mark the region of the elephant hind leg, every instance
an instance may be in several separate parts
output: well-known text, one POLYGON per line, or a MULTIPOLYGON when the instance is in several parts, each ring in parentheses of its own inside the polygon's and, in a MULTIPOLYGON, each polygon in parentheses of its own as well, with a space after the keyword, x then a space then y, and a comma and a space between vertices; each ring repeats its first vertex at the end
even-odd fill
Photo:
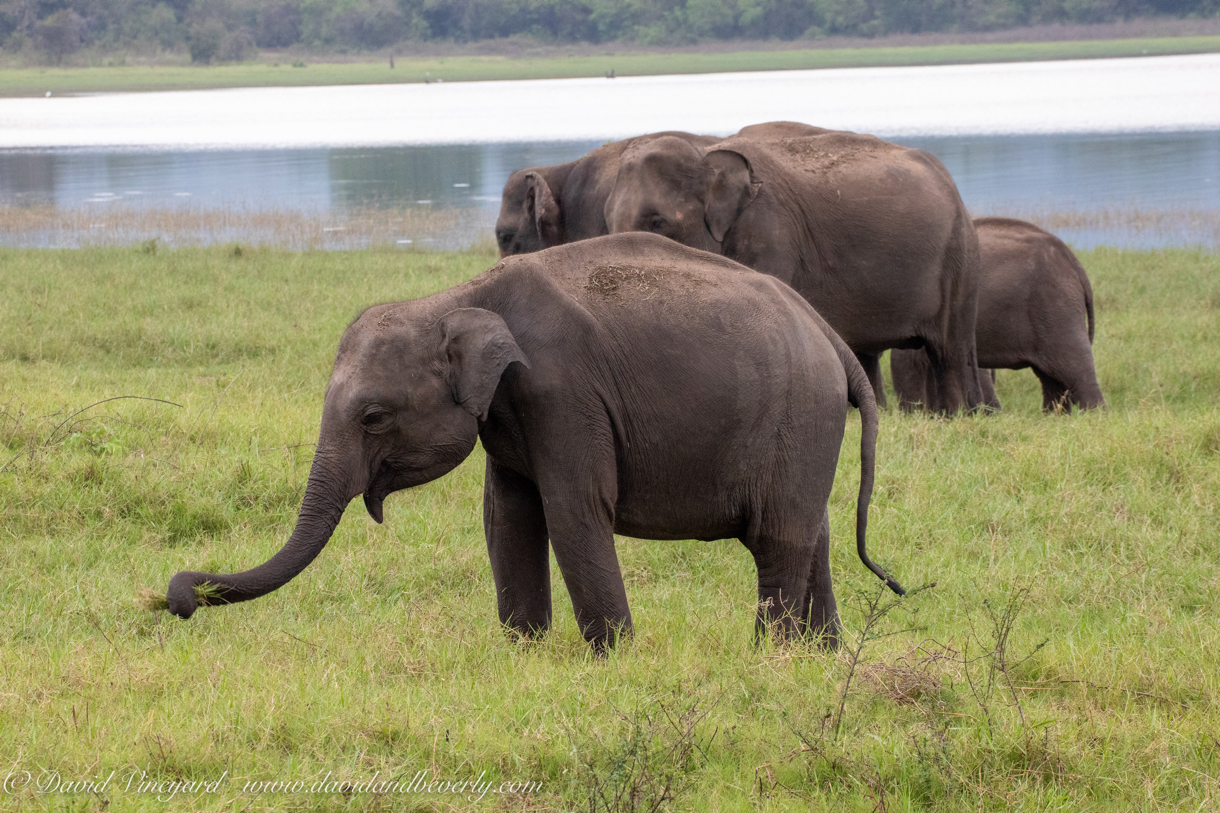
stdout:
POLYGON ((880 356, 875 354, 867 354, 855 353, 856 357, 867 376, 874 393, 876 404, 879 409, 884 409, 887 405, 886 395, 880 365, 880 356))
POLYGON ((890 351, 891 379, 901 407, 905 413, 936 410, 939 399, 937 383, 928 353, 922 348, 915 349, 894 349, 890 351))
POLYGON ((957 346, 949 345, 940 348, 928 342, 926 349, 930 362, 932 387, 935 391, 933 410, 951 415, 961 411, 974 411, 985 405, 976 358, 972 344, 961 343, 957 346))
POLYGON ((1096 377, 1091 351, 1086 350, 1081 359, 1064 379, 1069 392, 1069 398, 1075 406, 1081 409, 1090 409, 1102 407, 1106 404, 1096 377))
POLYGON ((808 580, 818 533, 815 525, 805 535, 788 528, 753 530, 740 539, 753 556, 758 572, 758 600, 755 630, 756 638, 760 640, 771 633, 783 640, 795 639, 803 630, 801 620, 805 612, 808 580))
POLYGON ((992 411, 1001 411, 1001 403, 995 390, 996 374, 996 369, 979 369, 979 379, 985 404, 992 411))
POLYGON ((841 627, 832 586, 829 555, 830 541, 829 514, 825 513, 821 522, 810 566, 799 632, 808 640, 815 640, 822 648, 835 651, 840 645, 841 627))
POLYGON ((1105 406, 1105 400, 1094 375, 1075 386, 1069 387, 1069 392, 1076 405, 1081 409, 1092 409, 1105 406))
POLYGON ((1041 383, 1043 395, 1043 411, 1050 413, 1070 413, 1072 407, 1067 386, 1057 378, 1040 368, 1035 367, 1034 371, 1041 383))
POLYGON ((1034 365, 1034 371, 1042 384, 1043 392, 1043 410, 1048 411, 1064 411, 1071 412, 1072 408, 1089 409, 1101 407, 1105 404, 1093 367, 1091 353, 1086 352, 1082 361, 1068 365, 1034 365))

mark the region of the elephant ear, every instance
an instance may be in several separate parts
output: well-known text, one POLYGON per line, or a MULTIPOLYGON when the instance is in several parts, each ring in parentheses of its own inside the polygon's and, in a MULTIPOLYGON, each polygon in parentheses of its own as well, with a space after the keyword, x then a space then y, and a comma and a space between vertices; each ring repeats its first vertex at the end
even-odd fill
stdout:
POLYGON ((455 401, 468 412, 481 420, 486 419, 491 402, 503 371, 513 362, 519 362, 529 368, 529 363, 502 318, 493 312, 477 308, 462 308, 451 311, 441 318, 439 325, 441 332, 441 354, 447 364, 446 379, 455 401))
POLYGON ((537 172, 529 172, 526 176, 527 189, 526 200, 527 213, 532 219, 544 249, 562 243, 559 206, 545 178, 537 172))
POLYGON ((754 180, 749 162, 741 153, 729 150, 713 150, 706 155, 705 161, 712 173, 705 210, 705 223, 716 242, 723 242, 725 235, 745 209, 755 199, 762 184, 754 180))

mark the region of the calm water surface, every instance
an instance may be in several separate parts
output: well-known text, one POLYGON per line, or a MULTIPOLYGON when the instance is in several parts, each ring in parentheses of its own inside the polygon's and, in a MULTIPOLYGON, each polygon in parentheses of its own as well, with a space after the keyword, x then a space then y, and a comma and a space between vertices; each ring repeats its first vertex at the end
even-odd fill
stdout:
MULTIPOLYGON (((1218 243, 1215 212, 1220 212, 1220 55, 924 68, 836 70, 617 79, 99 95, 81 98, 0 100, 0 206, 95 212, 114 208, 284 210, 342 217, 370 209, 459 210, 463 215, 434 244, 459 247, 486 233, 494 221, 503 182, 515 168, 568 161, 613 138, 669 128, 724 135, 752 122, 789 119, 875 134, 937 154, 950 170, 975 215, 1058 213, 1095 215, 1055 231, 1078 246, 1106 243, 1132 246, 1218 243), (1097 213, 1143 213, 1212 213, 1211 219, 1178 218, 1177 225, 1150 229, 1111 224, 1099 229, 1097 213)), ((8 229, 0 232, 2 243, 32 245, 73 244, 72 234, 8 229)))

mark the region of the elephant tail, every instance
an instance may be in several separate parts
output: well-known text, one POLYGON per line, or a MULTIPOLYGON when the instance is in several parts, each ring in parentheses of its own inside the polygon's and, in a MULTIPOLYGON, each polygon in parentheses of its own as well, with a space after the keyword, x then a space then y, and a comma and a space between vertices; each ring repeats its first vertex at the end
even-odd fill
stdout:
POLYGON ((882 568, 873 562, 868 555, 866 546, 867 516, 875 480, 875 456, 879 425, 879 414, 871 383, 855 355, 837 333, 818 314, 818 320, 824 332, 838 355, 847 376, 849 402, 860 411, 862 424, 861 447, 861 469, 860 484, 857 502, 856 531, 857 552, 862 563, 888 586, 898 596, 906 595, 904 588, 882 568))

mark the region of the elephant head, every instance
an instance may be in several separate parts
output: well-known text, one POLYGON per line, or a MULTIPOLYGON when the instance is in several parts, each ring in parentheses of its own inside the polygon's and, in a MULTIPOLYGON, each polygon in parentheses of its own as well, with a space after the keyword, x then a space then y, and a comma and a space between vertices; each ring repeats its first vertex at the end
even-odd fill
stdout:
POLYGON ((741 214, 755 199, 761 187, 745 155, 730 149, 713 149, 705 152, 679 138, 665 137, 632 146, 623 156, 613 190, 605 206, 606 221, 610 232, 645 231, 656 233, 695 248, 720 253, 725 236, 741 214))
POLYGON ((478 308, 447 309, 438 320, 424 300, 371 307, 345 332, 325 397, 319 438, 296 528, 283 548, 265 563, 242 573, 218 574, 184 571, 173 576, 167 594, 170 612, 188 619, 200 604, 195 586, 210 585, 206 603, 232 603, 256 598, 281 587, 307 567, 327 543, 350 500, 360 494, 371 517, 379 523, 383 520, 382 501, 391 493, 437 479, 460 464, 471 453, 478 435, 478 420, 485 419, 502 374, 512 362, 529 363, 500 315, 478 308))
POLYGON ((495 228, 497 243, 501 257, 534 252, 563 243, 563 234, 560 209, 554 192, 544 172, 547 168, 514 171, 510 176, 502 193, 502 204, 495 228))

